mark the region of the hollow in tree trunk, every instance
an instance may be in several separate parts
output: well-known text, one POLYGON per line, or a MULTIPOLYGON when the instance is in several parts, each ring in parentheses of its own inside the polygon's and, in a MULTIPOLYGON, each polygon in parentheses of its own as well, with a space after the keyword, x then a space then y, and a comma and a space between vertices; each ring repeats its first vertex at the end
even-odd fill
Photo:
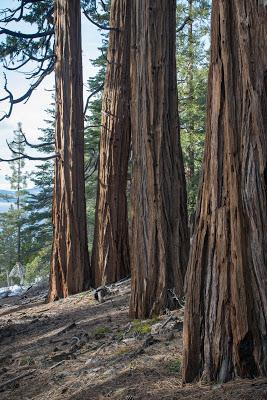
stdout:
POLYGON ((49 301, 79 292, 89 287, 90 281, 89 259, 87 241, 84 168, 84 137, 83 114, 83 92, 82 69, 80 1, 76 0, 69 1, 61 0, 56 0, 54 13, 55 23, 55 49, 56 63, 55 70, 56 92, 56 151, 59 155, 55 163, 53 210, 53 226, 54 230, 52 255, 51 259, 49 301))
POLYGON ((92 257, 92 268, 95 286, 99 286, 103 284, 116 282, 130 274, 130 267, 128 233, 127 195, 126 196, 129 152, 130 144, 130 25, 130 8, 131 0, 113 0, 111 4, 110 19, 110 26, 117 29, 110 31, 109 37, 108 60, 102 106, 102 114, 100 144, 98 183, 94 238, 92 257))
POLYGON ((184 327, 184 361, 183 376, 186 383, 202 377, 204 380, 224 382, 235 377, 253 377, 267 373, 267 187, 267 10, 262 1, 252 0, 237 0, 233 1, 213 0, 212 23, 211 60, 209 76, 207 128, 202 185, 199 199, 195 233, 188 267, 186 303, 184 327))
POLYGON ((131 110, 133 157, 132 188, 132 205, 131 254, 132 288, 130 304, 130 316, 134 318, 144 318, 162 312, 168 307, 173 307, 170 290, 175 292, 178 297, 183 295, 183 286, 188 254, 189 240, 187 216, 185 178, 180 141, 177 100, 176 59, 176 0, 146 0, 135 0, 132 5, 132 73, 132 106, 131 110))

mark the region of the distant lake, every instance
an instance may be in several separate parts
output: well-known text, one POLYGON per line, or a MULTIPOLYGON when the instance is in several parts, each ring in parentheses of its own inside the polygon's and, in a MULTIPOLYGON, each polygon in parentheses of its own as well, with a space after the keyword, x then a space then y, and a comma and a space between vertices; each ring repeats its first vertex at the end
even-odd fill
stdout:
POLYGON ((0 201, 0 212, 4 212, 8 211, 9 207, 10 207, 11 203, 4 201, 0 201))
MULTIPOLYGON (((7 212, 11 205, 15 203, 15 198, 14 196, 14 200, 10 198, 8 199, 2 198, 0 197, 0 212, 7 212)), ((6 190, 0 189, 0 196, 9 196, 15 195, 15 191, 10 190, 6 190)), ((32 188, 30 189, 24 189, 29 193, 34 194, 38 193, 39 189, 37 188, 32 188)))

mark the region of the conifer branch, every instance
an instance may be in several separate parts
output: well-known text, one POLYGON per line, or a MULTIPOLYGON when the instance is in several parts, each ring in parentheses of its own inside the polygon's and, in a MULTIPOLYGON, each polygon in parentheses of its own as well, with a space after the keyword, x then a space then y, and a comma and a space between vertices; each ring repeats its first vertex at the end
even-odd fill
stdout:
POLYGON ((190 16, 187 16, 181 26, 177 28, 177 33, 183 30, 187 23, 193 20, 191 18, 190 16))
POLYGON ((93 97, 101 91, 103 90, 104 86, 104 84, 103 84, 100 86, 93 92, 88 96, 85 106, 83 116, 84 114, 84 119, 89 105, 89 103, 92 97, 93 97))
POLYGON ((15 22, 19 22, 24 16, 24 7, 28 4, 36 3, 40 1, 41 0, 21 0, 21 4, 15 9, 13 10, 9 8, 6 8, 1 11, 0 14, 5 14, 5 16, 8 12, 10 15, 0 20, 1 23, 15 22), (17 17, 14 16, 19 12, 19 16, 17 17))
POLYGON ((14 150, 9 142, 6 140, 7 145, 10 150, 12 153, 13 154, 17 155, 18 157, 13 158, 9 159, 4 159, 0 158, 0 162, 7 162, 19 160, 24 159, 26 159, 34 161, 45 161, 53 159, 59 157, 59 154, 55 154, 48 156, 40 157, 36 157, 30 156, 26 154, 19 151, 14 150))
POLYGON ((24 143, 31 148, 35 149, 42 148, 55 145, 55 141, 51 142, 44 143, 38 144, 33 144, 28 141, 25 134, 21 131, 20 132, 23 138, 23 141, 19 142, 13 141, 12 140, 11 145, 14 144, 22 144, 24 143))
POLYGON ((31 161, 45 161, 53 159, 60 157, 59 154, 57 154, 45 157, 33 157, 23 153, 22 153, 17 157, 9 159, 6 159, 0 158, 0 162, 9 162, 16 161, 20 160, 27 159, 31 161))
POLYGON ((54 34, 54 30, 48 30, 44 32, 39 32, 31 34, 28 34, 14 31, 8 30, 10 29, 2 28, 0 26, 0 35, 3 34, 4 34, 21 39, 28 39, 41 38, 53 35, 54 34))
POLYGON ((100 29, 103 30, 111 31, 115 31, 119 32, 121 30, 118 28, 110 27, 102 25, 98 23, 91 18, 86 10, 83 10, 83 12, 85 16, 89 21, 100 29))
POLYGON ((48 66, 46 70, 42 70, 41 74, 38 78, 30 87, 26 92, 25 94, 20 97, 16 99, 14 99, 13 95, 7 87, 7 79, 5 74, 4 73, 5 81, 4 90, 9 94, 0 100, 0 102, 4 101, 9 99, 10 104, 9 111, 3 115, 4 116, 0 118, 0 121, 4 120, 5 118, 9 118, 12 112, 13 106, 15 104, 17 104, 24 101, 27 102, 31 95, 34 90, 38 87, 45 77, 51 73, 54 69, 54 59, 52 59, 48 66))

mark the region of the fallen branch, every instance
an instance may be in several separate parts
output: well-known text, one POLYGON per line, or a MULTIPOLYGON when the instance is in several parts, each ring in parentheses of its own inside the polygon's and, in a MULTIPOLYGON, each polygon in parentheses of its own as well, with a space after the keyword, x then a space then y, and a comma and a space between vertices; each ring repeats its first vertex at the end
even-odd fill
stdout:
POLYGON ((42 313, 48 311, 50 311, 50 308, 46 308, 41 310, 36 311, 37 314, 42 313))
POLYGON ((174 319, 178 319, 172 315, 162 324, 161 329, 162 329, 170 322, 176 320, 174 319))
POLYGON ((72 329, 76 327, 77 327, 76 323, 74 322, 68 325, 57 333, 57 335, 63 334, 72 329))
POLYGON ((63 359, 65 360, 62 360, 58 362, 52 366, 50 367, 50 371, 51 370, 57 367, 58 366, 59 366, 65 362, 67 360, 63 359))
POLYGON ((73 354, 73 351, 68 351, 70 352, 62 352, 58 354, 56 354, 50 357, 51 362, 52 361, 55 361, 56 363, 67 360, 72 359, 77 357, 73 354))
POLYGON ((30 286, 26 289, 27 290, 23 292, 20 297, 22 299, 26 296, 29 291, 33 286, 32 284, 31 286, 30 286))
POLYGON ((27 376, 33 375, 36 370, 37 369, 32 369, 34 370, 27 371, 27 372, 20 375, 5 382, 1 384, 0 385, 0 390, 6 386, 7 386, 27 376))

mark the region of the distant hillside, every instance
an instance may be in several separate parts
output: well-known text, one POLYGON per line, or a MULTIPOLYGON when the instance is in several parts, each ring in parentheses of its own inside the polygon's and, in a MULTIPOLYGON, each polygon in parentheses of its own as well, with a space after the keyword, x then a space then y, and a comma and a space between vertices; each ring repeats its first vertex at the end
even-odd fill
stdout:
MULTIPOLYGON (((14 204, 15 200, 15 191, 13 190, 6 190, 0 189, 0 212, 4 212, 8 211, 9 208, 12 203, 14 204)), ((26 189, 28 193, 33 194, 34 194, 38 193, 39 189, 37 188, 33 188, 29 189, 26 189)))

